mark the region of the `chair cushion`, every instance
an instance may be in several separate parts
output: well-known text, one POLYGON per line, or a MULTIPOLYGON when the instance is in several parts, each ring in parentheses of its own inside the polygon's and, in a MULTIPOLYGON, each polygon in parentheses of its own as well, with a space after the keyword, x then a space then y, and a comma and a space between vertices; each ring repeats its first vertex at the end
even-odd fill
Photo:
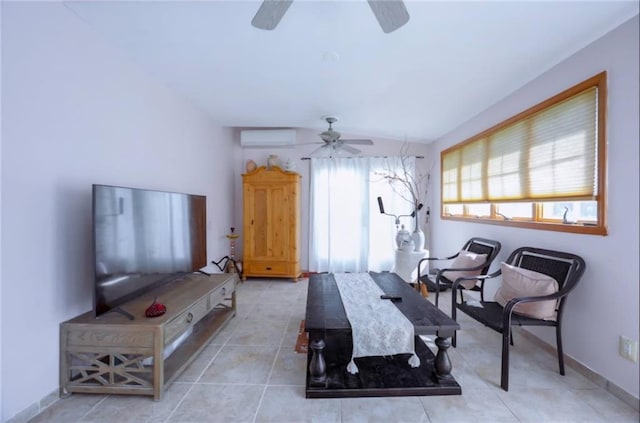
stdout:
MULTIPOLYGON (((479 254, 464 250, 462 250, 455 259, 454 258, 449 268, 470 268, 477 267, 485 263, 487 258, 487 254, 479 254)), ((477 276, 481 274, 482 270, 481 268, 475 270, 453 271, 446 271, 442 273, 442 276, 453 282, 457 279, 462 277, 477 276)), ((465 281, 460 284, 466 289, 471 289, 478 282, 474 280, 465 281)))
MULTIPOLYGON (((502 280, 502 284, 495 295, 495 300, 504 307, 511 299, 516 298, 548 295, 557 292, 559 288, 558 282, 553 278, 547 275, 534 271, 513 266, 503 262, 501 264, 502 280)), ((556 312, 557 300, 548 300, 546 301, 538 301, 518 304, 513 311, 519 314, 530 317, 545 320, 556 320, 557 314, 556 312)))

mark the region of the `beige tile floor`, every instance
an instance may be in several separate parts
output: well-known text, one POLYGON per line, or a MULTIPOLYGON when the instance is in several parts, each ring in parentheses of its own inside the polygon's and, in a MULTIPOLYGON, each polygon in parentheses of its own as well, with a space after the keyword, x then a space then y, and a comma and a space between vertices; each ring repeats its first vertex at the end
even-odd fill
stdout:
MULTIPOLYGON (((305 355, 293 352, 299 325, 305 314, 307 279, 297 283, 281 280, 258 280, 252 279, 238 286, 238 314, 167 391, 162 401, 156 402, 147 397, 86 395, 74 394, 53 404, 29 421, 35 422, 155 422, 318 422, 386 422, 639 422, 638 412, 570 368, 565 376, 558 375, 556 358, 521 336, 516 338, 512 350, 510 390, 505 392, 499 388, 500 335, 463 316, 459 316, 462 329, 458 336, 458 348, 449 349, 454 373, 464 392, 461 396, 331 399, 304 399, 305 355)), ((450 297, 446 292, 441 299, 441 306, 445 311, 450 297)))

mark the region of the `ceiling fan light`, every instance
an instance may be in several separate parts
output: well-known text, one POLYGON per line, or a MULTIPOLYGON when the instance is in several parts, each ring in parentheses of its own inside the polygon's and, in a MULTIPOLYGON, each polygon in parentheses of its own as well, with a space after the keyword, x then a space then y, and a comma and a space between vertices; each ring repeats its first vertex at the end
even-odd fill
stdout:
POLYGON ((322 139, 326 142, 333 142, 337 141, 340 137, 341 133, 338 132, 330 129, 323 132, 319 134, 322 139))

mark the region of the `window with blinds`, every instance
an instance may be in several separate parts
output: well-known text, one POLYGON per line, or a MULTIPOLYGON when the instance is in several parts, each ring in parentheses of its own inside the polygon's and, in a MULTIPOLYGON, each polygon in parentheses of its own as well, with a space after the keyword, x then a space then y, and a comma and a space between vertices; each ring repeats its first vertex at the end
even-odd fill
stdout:
POLYGON ((603 72, 441 153, 441 194, 443 218, 468 217, 508 224, 527 223, 519 226, 536 227, 535 223, 544 223, 546 229, 605 234, 604 169, 605 122, 606 110, 606 72, 603 72), (559 215, 563 209, 592 209, 593 201, 598 212, 588 217, 569 220, 566 213, 559 215), (518 210, 513 208, 517 203, 531 203, 530 212, 520 213, 513 219, 505 214, 504 210, 518 210), (551 213, 547 210, 558 210, 551 213))

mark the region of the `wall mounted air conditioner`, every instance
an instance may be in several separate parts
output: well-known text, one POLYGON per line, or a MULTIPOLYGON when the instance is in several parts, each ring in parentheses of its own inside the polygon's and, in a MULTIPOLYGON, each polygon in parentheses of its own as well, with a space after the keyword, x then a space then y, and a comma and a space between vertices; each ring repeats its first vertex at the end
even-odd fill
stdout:
POLYGON ((240 143, 243 148, 254 148, 277 147, 290 147, 296 144, 296 129, 266 129, 264 130, 242 130, 240 134, 240 143))

